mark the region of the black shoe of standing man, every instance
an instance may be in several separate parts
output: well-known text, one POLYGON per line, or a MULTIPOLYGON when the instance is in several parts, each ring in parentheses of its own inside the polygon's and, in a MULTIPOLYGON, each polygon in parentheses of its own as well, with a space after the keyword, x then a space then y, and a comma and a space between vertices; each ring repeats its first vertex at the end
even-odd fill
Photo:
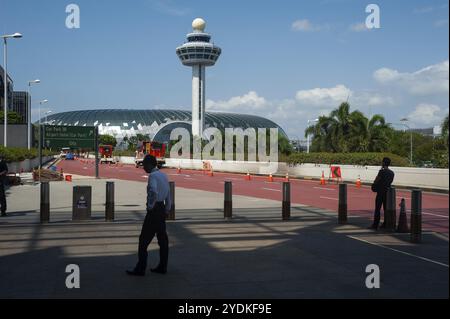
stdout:
POLYGON ((167 273, 167 270, 164 268, 160 266, 157 267, 149 270, 152 270, 150 271, 154 273, 165 274, 167 273))
POLYGON ((2 211, 0 216, 2 217, 6 217, 7 216, 6 212, 2 211))
POLYGON ((126 273, 131 276, 141 276, 139 277, 145 276, 145 272, 142 272, 134 270, 126 270, 126 273))

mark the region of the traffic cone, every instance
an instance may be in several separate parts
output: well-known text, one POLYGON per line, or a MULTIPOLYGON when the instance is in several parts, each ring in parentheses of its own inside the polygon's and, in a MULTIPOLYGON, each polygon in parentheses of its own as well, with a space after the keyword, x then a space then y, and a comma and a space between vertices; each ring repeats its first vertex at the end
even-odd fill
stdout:
POLYGON ((177 169, 177 174, 180 174, 181 172, 181 170, 180 163, 177 169))
POLYGON ((246 180, 250 181, 251 180, 251 176, 248 171, 247 174, 245 177, 246 180))
POLYGON ((320 181, 320 185, 325 185, 326 183, 324 173, 324 171, 322 171, 322 175, 320 181))
POLYGON ((214 176, 212 165, 211 168, 208 174, 211 178, 212 177, 214 176))
POLYGON ((361 188, 361 180, 359 175, 356 182, 356 186, 358 189, 361 188))
POLYGON ((274 180, 272 174, 269 174, 268 181, 269 182, 273 182, 274 180))
POLYGON ((287 174, 286 172, 285 181, 285 182, 289 182, 290 181, 289 176, 288 172, 287 174))
POLYGON ((400 204, 400 212, 398 224, 397 229, 396 231, 400 233, 409 233, 409 228, 408 228, 406 211, 405 204, 405 200, 403 197, 400 204))

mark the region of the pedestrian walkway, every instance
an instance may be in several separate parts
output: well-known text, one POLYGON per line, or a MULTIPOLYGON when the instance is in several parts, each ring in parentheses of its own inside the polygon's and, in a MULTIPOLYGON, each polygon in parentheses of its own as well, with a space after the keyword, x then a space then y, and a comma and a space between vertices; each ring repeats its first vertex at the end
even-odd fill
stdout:
MULTIPOLYGON (((233 220, 223 220, 223 193, 176 188, 176 220, 168 222, 170 249, 168 273, 163 276, 150 273, 142 279, 126 276, 124 270, 133 267, 136 261, 138 237, 144 216, 146 183, 116 180, 116 222, 104 222, 105 180, 92 180, 51 183, 51 212, 49 224, 39 225, 39 186, 27 185, 10 188, 8 192, 10 216, 0 220, 0 298, 266 298, 404 298, 431 297, 448 298, 448 237, 433 233, 425 233, 422 245, 410 245, 408 235, 377 233, 365 229, 368 220, 360 217, 350 217, 348 225, 338 225, 336 213, 307 206, 294 205, 291 212, 292 218, 288 221, 281 221, 281 202, 243 196, 234 196, 233 220), (86 222, 71 222, 71 190, 74 185, 91 185, 93 189, 93 219, 86 222), (368 264, 378 264, 381 272, 381 289, 368 289, 365 284, 367 274, 365 270, 368 264), (67 289, 65 285, 67 264, 77 264, 80 268, 81 289, 67 289)), ((155 266, 158 260, 156 240, 150 245, 149 266, 155 266)))

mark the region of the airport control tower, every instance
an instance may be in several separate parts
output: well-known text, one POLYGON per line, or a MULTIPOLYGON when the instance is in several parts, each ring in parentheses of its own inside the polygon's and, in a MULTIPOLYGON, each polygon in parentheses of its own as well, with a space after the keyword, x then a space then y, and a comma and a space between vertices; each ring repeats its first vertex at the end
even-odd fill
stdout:
POLYGON ((193 32, 188 34, 187 35, 187 42, 175 50, 183 65, 192 67, 192 136, 202 136, 204 128, 205 100, 205 68, 208 66, 213 66, 221 54, 221 49, 210 42, 211 38, 209 34, 204 32, 206 23, 202 18, 196 18, 192 23, 193 32))

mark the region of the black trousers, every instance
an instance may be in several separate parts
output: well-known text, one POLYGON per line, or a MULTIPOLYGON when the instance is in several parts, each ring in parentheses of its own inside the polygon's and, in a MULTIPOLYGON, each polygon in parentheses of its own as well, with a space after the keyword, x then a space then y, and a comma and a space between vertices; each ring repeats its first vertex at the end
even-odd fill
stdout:
POLYGON ((378 192, 375 201, 375 205, 374 220, 373 225, 378 227, 380 222, 381 214, 381 207, 383 207, 383 211, 385 215, 386 210, 387 194, 386 192, 378 192))
POLYGON ((1 213, 2 213, 6 212, 7 208, 6 196, 5 191, 5 186, 3 181, 1 179, 0 182, 0 209, 1 213))
POLYGON ((148 247, 155 235, 156 235, 160 249, 160 260, 159 267, 165 270, 167 269, 168 259, 168 238, 166 230, 166 219, 165 206, 163 202, 157 202, 152 210, 148 210, 144 221, 139 239, 138 253, 139 257, 135 270, 141 272, 145 272, 147 265, 148 252, 147 251, 148 247))

